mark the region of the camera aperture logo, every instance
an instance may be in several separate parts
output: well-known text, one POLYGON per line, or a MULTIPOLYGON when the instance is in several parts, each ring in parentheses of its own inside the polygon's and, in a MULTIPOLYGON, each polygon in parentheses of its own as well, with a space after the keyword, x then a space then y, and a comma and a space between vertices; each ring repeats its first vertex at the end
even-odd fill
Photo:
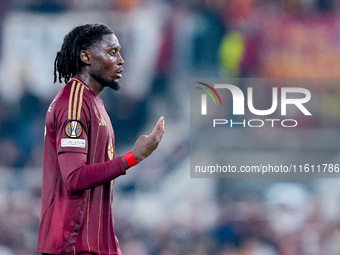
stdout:
POLYGON ((306 104, 311 100, 311 93, 308 89, 299 87, 272 87, 271 100, 271 106, 266 109, 257 109, 254 105, 254 88, 252 87, 247 87, 246 94, 237 86, 232 84, 214 84, 214 87, 208 84, 201 82, 196 82, 206 88, 196 87, 206 93, 201 94, 201 116, 205 116, 209 114, 207 95, 210 96, 216 107, 218 104, 214 96, 216 96, 220 103, 221 109, 228 106, 223 106, 221 96, 224 93, 229 93, 232 97, 232 115, 237 116, 237 120, 223 118, 213 119, 212 125, 214 128, 218 126, 239 127, 245 127, 258 128, 266 126, 290 128, 298 126, 298 122, 296 119, 288 118, 270 118, 270 116, 276 112, 279 112, 280 117, 287 117, 287 106, 293 107, 304 115, 307 116, 312 116, 311 112, 307 109, 306 104), (245 116, 246 109, 258 118, 246 119, 241 120, 240 116, 245 116))

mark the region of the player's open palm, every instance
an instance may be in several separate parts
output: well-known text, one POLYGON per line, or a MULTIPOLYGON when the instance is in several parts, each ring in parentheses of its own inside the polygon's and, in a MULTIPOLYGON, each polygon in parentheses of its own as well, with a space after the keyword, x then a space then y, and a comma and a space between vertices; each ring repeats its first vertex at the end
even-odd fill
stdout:
POLYGON ((164 122, 164 117, 161 117, 158 121, 154 129, 150 135, 144 135, 140 136, 138 140, 137 140, 133 149, 132 150, 133 155, 134 155, 137 162, 138 163, 150 155, 158 146, 158 145, 162 138, 164 131, 164 126, 165 120, 164 122))

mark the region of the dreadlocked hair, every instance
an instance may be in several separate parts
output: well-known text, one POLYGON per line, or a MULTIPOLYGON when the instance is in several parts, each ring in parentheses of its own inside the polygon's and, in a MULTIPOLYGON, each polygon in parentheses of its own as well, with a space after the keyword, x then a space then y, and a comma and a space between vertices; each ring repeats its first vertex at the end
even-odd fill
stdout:
POLYGON ((82 67, 82 63, 80 57, 80 52, 83 50, 87 50, 91 47, 96 43, 101 40, 103 36, 109 34, 113 34, 113 31, 107 26, 103 24, 87 24, 76 27, 70 32, 65 36, 61 50, 57 54, 54 63, 54 84, 58 79, 61 84, 63 78, 66 84, 74 75, 78 74, 82 67))

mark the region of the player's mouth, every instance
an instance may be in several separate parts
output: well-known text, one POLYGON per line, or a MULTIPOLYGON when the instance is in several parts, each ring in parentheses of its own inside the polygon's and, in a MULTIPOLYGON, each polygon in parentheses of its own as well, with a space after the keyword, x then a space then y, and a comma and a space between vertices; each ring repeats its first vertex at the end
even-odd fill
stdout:
POLYGON ((121 69, 118 69, 116 73, 118 77, 118 78, 122 78, 122 76, 123 68, 119 68, 121 69))

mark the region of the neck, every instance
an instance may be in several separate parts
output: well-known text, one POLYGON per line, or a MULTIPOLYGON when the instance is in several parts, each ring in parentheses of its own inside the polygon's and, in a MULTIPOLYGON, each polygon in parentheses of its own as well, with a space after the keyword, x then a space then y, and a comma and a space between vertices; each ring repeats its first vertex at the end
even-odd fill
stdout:
POLYGON ((94 92, 97 96, 103 90, 103 86, 96 81, 92 76, 87 73, 81 73, 75 76, 78 77, 94 92))

